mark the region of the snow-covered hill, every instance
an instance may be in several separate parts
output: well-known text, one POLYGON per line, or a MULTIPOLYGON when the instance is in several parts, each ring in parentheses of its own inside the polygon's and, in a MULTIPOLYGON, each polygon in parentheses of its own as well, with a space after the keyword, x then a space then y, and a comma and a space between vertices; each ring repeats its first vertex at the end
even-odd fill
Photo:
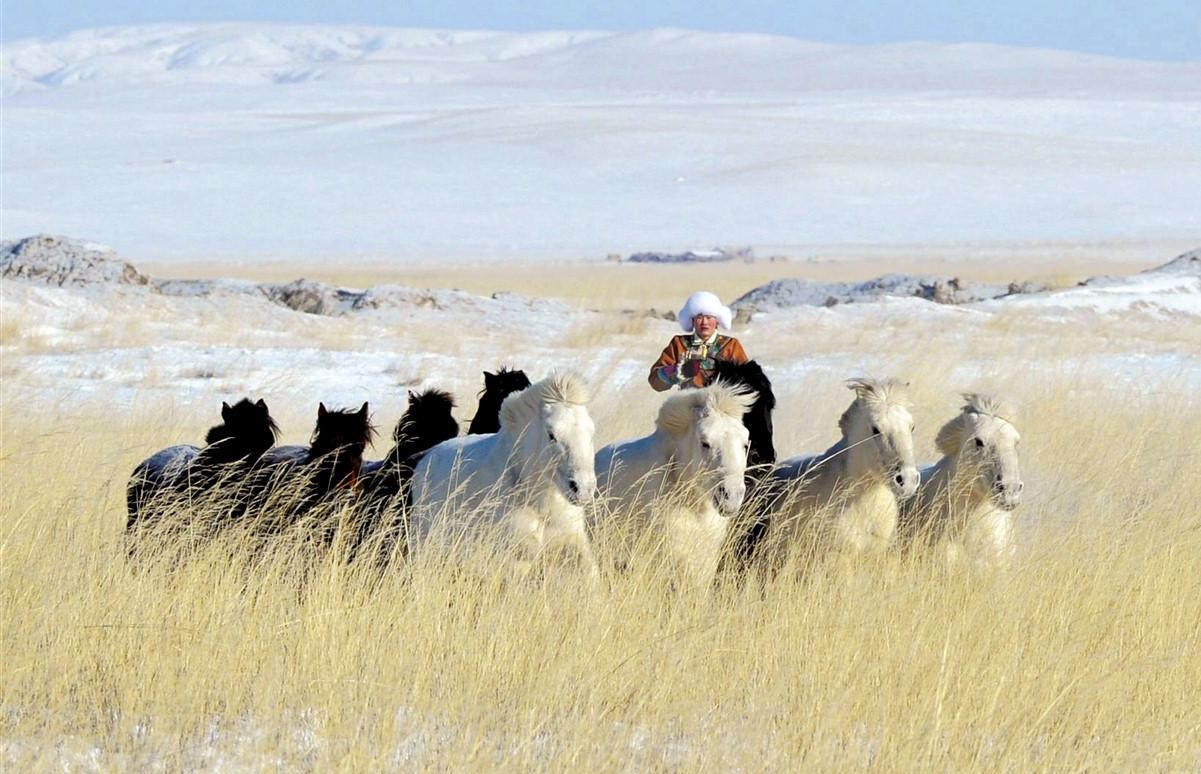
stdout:
POLYGON ((5 44, 0 59, 0 89, 4 94, 3 238, 41 231, 93 234, 146 258, 576 255, 705 244, 787 244, 1195 237, 1201 230, 1195 187, 1201 165, 1201 64, 1138 62, 1063 52, 972 44, 821 45, 782 37, 681 31, 512 33, 250 24, 209 24, 110 28, 5 44))

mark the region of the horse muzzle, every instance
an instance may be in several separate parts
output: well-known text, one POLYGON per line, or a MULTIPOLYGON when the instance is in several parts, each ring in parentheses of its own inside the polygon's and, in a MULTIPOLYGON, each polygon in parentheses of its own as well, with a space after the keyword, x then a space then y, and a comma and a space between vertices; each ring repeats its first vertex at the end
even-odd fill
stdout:
POLYGON ((592 500, 596 492, 596 483, 595 478, 586 479, 582 477, 568 477, 563 488, 564 497, 573 505, 583 505, 592 500))
POLYGON ((908 466, 894 469, 888 473, 888 485, 896 497, 902 500, 910 498, 917 492, 920 482, 920 475, 916 467, 908 466))
POLYGON ((1024 483, 1020 481, 1015 482, 998 483, 994 486, 993 495, 993 500, 996 506, 1006 511, 1012 511, 1021 505, 1024 487, 1024 483))
POLYGON ((737 515, 742 506, 745 497, 746 489, 744 484, 734 487, 721 484, 715 488, 713 495, 713 504, 721 516, 729 518, 737 515))

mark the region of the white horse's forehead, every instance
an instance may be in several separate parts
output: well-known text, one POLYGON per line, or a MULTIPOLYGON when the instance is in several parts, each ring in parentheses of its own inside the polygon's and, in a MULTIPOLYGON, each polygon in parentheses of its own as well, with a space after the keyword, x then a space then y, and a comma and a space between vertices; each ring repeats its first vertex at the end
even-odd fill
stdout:
POLYGON ((578 429, 591 432, 593 428, 593 422, 585 406, 576 404, 552 403, 545 406, 543 412, 543 420, 550 426, 565 429, 578 429))
POLYGON ((893 404, 873 413, 875 419, 879 422, 888 426, 895 431, 900 432, 908 432, 913 424, 913 419, 911 414, 908 409, 901 405, 893 404))
POLYGON ((1020 439, 1020 435, 1015 427, 1008 421, 998 416, 983 414, 978 414, 974 421, 977 433, 990 436, 994 440, 1001 440, 1011 442, 1016 442, 1020 439))
POLYGON ((720 412, 713 412, 702 417, 698 423, 698 432, 707 440, 712 441, 728 438, 738 441, 744 441, 749 438, 749 433, 742 422, 720 412))

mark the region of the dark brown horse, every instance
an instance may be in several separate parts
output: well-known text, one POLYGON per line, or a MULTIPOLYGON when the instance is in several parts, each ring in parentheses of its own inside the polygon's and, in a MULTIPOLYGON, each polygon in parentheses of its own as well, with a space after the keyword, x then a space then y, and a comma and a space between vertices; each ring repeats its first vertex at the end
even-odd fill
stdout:
POLYGON ((319 404, 317 422, 309 446, 285 446, 275 447, 263 455, 261 468, 256 472, 249 500, 251 511, 258 516, 267 515, 270 522, 288 524, 338 493, 355 489, 363 461, 363 452, 374 436, 374 430, 369 420, 368 405, 365 401, 359 410, 328 410, 323 403, 319 404))
POLYGON ((352 560, 365 541, 373 538, 380 541, 381 556, 385 557, 401 539, 402 516, 400 506, 404 501, 402 496, 421 453, 438 444, 459 434, 459 427, 451 412, 456 404, 448 392, 430 389, 419 393, 409 392, 409 404, 393 432, 394 446, 383 460, 363 463, 359 503, 356 507, 358 524, 349 544, 352 560))
POLYGON ((142 522, 147 506, 154 500, 179 502, 191 502, 219 486, 234 485, 244 478, 274 443, 278 429, 270 414, 266 403, 261 399, 253 403, 248 399, 243 399, 231 406, 223 401, 221 411, 222 423, 213 427, 207 432, 203 449, 190 445, 177 445, 159 451, 135 467, 127 487, 127 532, 135 529, 142 522))
POLYGON ((496 373, 484 372, 484 389, 480 392, 477 411, 469 426, 468 434, 485 434, 498 432, 500 428, 500 414, 501 404, 508 395, 526 389, 531 383, 524 371, 502 367, 496 373))

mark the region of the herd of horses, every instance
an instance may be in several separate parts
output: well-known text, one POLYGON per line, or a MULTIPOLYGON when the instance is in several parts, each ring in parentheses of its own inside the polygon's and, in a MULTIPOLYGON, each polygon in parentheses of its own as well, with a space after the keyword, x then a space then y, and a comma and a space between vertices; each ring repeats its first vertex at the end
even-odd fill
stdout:
POLYGON ((778 460, 773 439, 774 392, 760 365, 753 361, 742 365, 720 362, 711 386, 673 393, 662 402, 649 435, 594 450, 589 388, 577 374, 556 371, 535 384, 519 369, 488 373, 467 435, 460 436, 452 396, 442 391, 409 392, 409 404, 394 430, 392 448, 382 461, 362 459, 374 432, 365 402, 357 411, 320 409, 309 446, 275 446, 277 429, 263 400, 222 405, 222 423, 209 430, 203 447, 180 445, 161 450, 136 466, 127 488, 127 533, 135 546, 141 531, 170 519, 196 520, 204 510, 210 525, 253 524, 275 530, 295 525, 318 508, 341 515, 329 533, 342 529, 352 559, 368 551, 384 562, 433 550, 450 553, 479 544, 484 535, 500 536, 517 569, 524 571, 543 561, 573 562, 592 580, 600 575, 594 544, 612 548, 614 566, 625 567, 642 555, 656 555, 682 584, 708 586, 723 568, 778 567, 801 542, 845 554, 881 554, 893 545, 937 547, 980 566, 1005 565, 1014 553, 1013 514, 1022 497, 1014 411, 988 395, 966 394, 962 410, 942 427, 935 442, 943 458, 919 471, 913 444, 914 425, 904 382, 856 378, 846 383, 855 396, 839 420, 841 439, 823 453, 778 460))

